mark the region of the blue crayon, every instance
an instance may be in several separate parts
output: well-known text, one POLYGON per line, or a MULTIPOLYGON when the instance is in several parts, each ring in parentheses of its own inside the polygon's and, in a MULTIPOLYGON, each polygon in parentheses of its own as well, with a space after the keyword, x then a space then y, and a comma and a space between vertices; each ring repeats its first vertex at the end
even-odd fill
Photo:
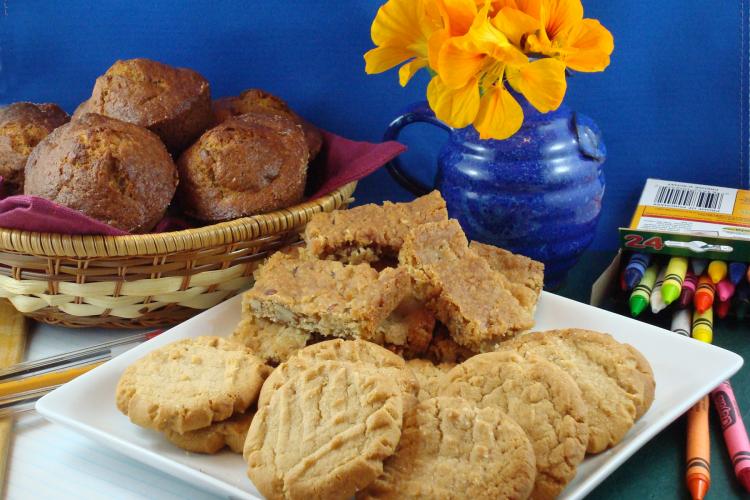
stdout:
POLYGON ((635 252, 632 255, 624 271, 624 279, 626 287, 626 290, 631 290, 639 283, 643 276, 647 267, 649 266, 652 258, 651 254, 635 252))
POLYGON ((744 278, 748 267, 747 263, 741 262, 729 262, 728 272, 730 281, 735 285, 738 285, 740 281, 744 278))
POLYGON ((703 259, 691 258, 691 265, 692 269, 696 276, 701 276, 708 265, 708 259, 703 259))

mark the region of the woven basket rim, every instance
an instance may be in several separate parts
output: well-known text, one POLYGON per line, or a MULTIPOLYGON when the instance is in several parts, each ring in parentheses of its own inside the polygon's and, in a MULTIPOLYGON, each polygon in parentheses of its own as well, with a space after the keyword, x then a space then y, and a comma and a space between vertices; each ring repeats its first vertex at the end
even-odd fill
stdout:
POLYGON ((306 223, 312 213, 317 212, 321 205, 340 205, 349 202, 358 182, 352 181, 323 196, 286 208, 271 212, 184 230, 142 234, 114 236, 98 235, 71 235, 0 228, 0 251, 18 253, 46 257, 71 257, 76 258, 121 257, 162 254, 198 250, 203 248, 271 235, 290 228, 290 219, 301 219, 306 223))

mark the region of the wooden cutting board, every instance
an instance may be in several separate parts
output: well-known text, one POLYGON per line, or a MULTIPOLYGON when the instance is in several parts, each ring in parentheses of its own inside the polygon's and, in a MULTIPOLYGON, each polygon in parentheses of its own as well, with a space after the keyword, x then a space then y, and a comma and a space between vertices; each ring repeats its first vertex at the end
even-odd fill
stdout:
MULTIPOLYGON (((27 319, 21 314, 6 300, 0 300, 0 367, 6 367, 17 363, 23 360, 26 345, 27 319)), ((0 419, 0 495, 2 495, 2 487, 5 483, 5 479, 10 440, 13 423, 13 418, 0 419)))

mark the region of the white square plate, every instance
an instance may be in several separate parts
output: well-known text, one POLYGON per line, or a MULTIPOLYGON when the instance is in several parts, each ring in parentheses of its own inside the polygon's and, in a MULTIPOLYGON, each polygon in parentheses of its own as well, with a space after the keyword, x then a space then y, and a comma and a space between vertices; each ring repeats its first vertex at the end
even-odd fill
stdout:
MULTIPOLYGON (((142 429, 134 425, 116 409, 114 394, 119 377, 127 366, 153 349, 183 338, 205 335, 228 335, 239 321, 241 300, 238 296, 214 307, 74 380, 41 399, 36 406, 38 412, 48 419, 71 428, 126 455, 200 487, 233 498, 260 498, 259 494, 246 476, 244 462, 240 456, 225 452, 212 456, 188 453, 173 447, 157 433, 142 429)), ((589 457, 582 463, 574 480, 568 485, 561 498, 582 498, 650 439, 684 412, 700 398, 739 370, 743 363, 742 358, 735 353, 669 332, 659 328, 558 296, 543 292, 536 314, 536 330, 576 327, 609 332, 620 341, 629 343, 641 351, 651 364, 656 378, 656 395, 652 407, 635 425, 620 444, 604 453, 589 457)))

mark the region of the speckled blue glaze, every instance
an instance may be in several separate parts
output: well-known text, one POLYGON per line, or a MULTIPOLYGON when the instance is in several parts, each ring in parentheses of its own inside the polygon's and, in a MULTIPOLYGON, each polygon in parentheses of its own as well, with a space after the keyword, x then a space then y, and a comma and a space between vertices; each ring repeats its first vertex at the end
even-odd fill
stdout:
MULTIPOLYGON (((469 239, 493 244, 544 262, 546 267, 545 280, 547 288, 556 288, 593 239, 600 211, 605 184, 602 164, 607 154, 598 129, 590 119, 563 106, 553 112, 542 114, 523 102, 525 120, 521 129, 508 140, 480 140, 473 127, 455 130, 438 121, 426 103, 416 103, 392 123, 385 135, 387 139, 396 139, 401 128, 416 121, 433 123, 450 131, 449 139, 439 153, 435 187, 440 190, 447 203, 449 215, 459 220, 469 239)), ((387 167, 398 181, 417 194, 422 194, 430 189, 409 176, 397 161, 387 167)))

